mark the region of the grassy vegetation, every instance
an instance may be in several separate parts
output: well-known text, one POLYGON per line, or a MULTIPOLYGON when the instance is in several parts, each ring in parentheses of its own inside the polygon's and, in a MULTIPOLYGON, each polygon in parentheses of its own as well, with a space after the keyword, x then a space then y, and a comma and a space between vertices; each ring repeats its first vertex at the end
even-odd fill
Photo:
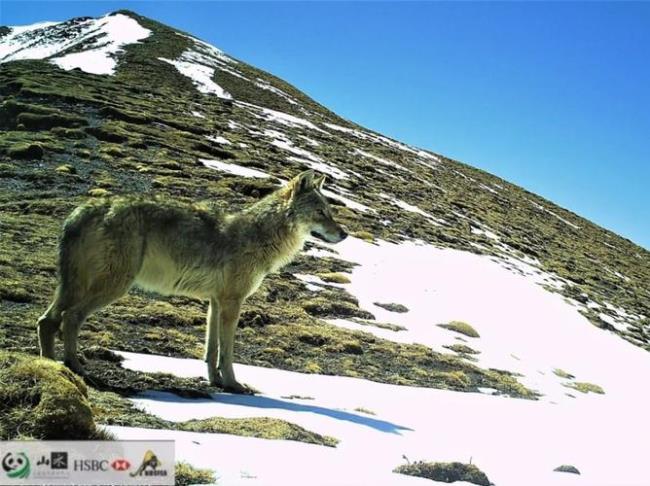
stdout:
POLYGON ((83 381, 65 367, 50 360, 36 359, 20 354, 0 351, 0 439, 26 438, 52 440, 61 439, 84 439, 103 438, 102 432, 96 426, 91 412, 87 389, 83 381))
POLYGON ((343 284, 347 284, 351 282, 349 278, 345 275, 341 273, 335 272, 329 272, 325 273, 321 273, 316 276, 320 277, 324 282, 343 284))
POLYGON ((325 436, 307 430, 295 424, 279 419, 265 417, 257 418, 249 418, 227 419, 219 417, 213 417, 208 419, 194 420, 182 423, 181 428, 188 431, 222 433, 268 439, 292 440, 307 443, 335 447, 339 441, 333 437, 325 436))
POLYGON ((435 481, 447 483, 452 483, 458 481, 462 481, 483 486, 491 486, 492 484, 484 473, 479 468, 474 465, 457 462, 446 463, 442 462, 432 462, 418 461, 416 462, 402 465, 394 469, 393 472, 413 476, 429 479, 435 481))
POLYGON ((355 411, 369 415, 377 415, 373 411, 362 407, 358 407, 354 409, 355 411))
POLYGON ((372 233, 367 231, 360 230, 353 233, 352 232, 352 236, 366 241, 371 243, 374 241, 374 237, 372 233))
POLYGON ((450 345, 446 345, 442 346, 444 347, 462 355, 471 355, 480 354, 480 352, 466 345, 455 343, 457 344, 450 345))
POLYGON ((377 328, 390 330, 395 332, 402 331, 406 330, 406 327, 399 325, 390 323, 380 322, 373 320, 368 320, 356 318, 352 318, 351 321, 361 325, 368 326, 377 327, 377 328))
POLYGON ((576 377, 575 376, 561 369, 557 368, 553 370, 553 373, 557 376, 561 378, 568 379, 573 379, 576 377))
POLYGON ((206 469, 198 469, 186 462, 181 461, 175 464, 175 486, 188 486, 198 484, 218 484, 214 471, 206 469))
POLYGON ((438 326, 447 329, 464 335, 469 337, 476 338, 480 337, 479 333, 469 324, 465 322, 459 321, 451 321, 450 323, 444 324, 438 324, 438 326))
POLYGON ((389 311, 399 313, 405 313, 409 311, 409 309, 405 306, 401 304, 395 303, 384 303, 374 302, 374 306, 375 305, 389 311))
MULTIPOLYGON (((563 386, 574 389, 583 393, 589 393, 604 394, 605 392, 601 386, 587 382, 570 381, 562 383, 563 386)), ((561 378, 569 380, 574 380, 575 376, 561 369, 557 368, 553 370, 555 375, 561 378)))
POLYGON ((568 383, 563 383, 564 386, 571 388, 586 394, 588 393, 605 394, 604 389, 600 386, 592 383, 586 382, 570 382, 568 383))

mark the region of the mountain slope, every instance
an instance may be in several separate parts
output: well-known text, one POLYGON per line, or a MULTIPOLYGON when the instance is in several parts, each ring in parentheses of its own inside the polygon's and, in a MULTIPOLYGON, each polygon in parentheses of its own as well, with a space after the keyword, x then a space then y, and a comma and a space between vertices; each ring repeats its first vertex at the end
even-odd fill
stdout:
MULTIPOLYGON (((75 154, 33 120, 38 105, 81 116, 85 136, 72 144, 80 147, 83 139, 98 144, 98 151, 116 149, 109 143, 125 144, 120 163, 166 158, 193 167, 201 157, 239 160, 241 165, 259 166, 274 176, 285 179, 298 170, 311 166, 335 177, 339 199, 354 190, 357 203, 381 207, 380 213, 356 211, 353 224, 385 239, 416 238, 469 251, 521 255, 537 259, 541 267, 566 280, 566 296, 589 302, 589 318, 597 325, 614 330, 639 345, 648 345, 641 316, 648 316, 648 251, 536 196, 488 174, 437 155, 412 148, 347 123, 276 78, 233 59, 202 42, 134 14, 117 14, 109 18, 136 19, 143 27, 130 27, 139 33, 123 45, 97 27, 82 29, 81 25, 102 23, 87 18, 4 35, 30 45, 21 36, 33 36, 38 48, 24 48, 7 57, 2 55, 3 128, 11 129, 3 146, 5 154, 13 141, 40 141, 45 151, 42 160, 55 164, 75 154), (98 77, 55 68, 75 52, 120 59, 113 77, 98 77), (198 82, 182 74, 182 64, 209 67, 216 72, 213 83, 235 101, 202 95, 198 82), (6 63, 9 59, 53 55, 49 63, 26 61, 6 63), (55 46, 45 47, 42 40, 53 37, 67 40, 55 46), (205 136, 216 135, 232 143, 218 143, 205 136), (99 55, 93 47, 107 43, 99 55), (618 313, 604 304, 608 303, 620 308, 618 313), (89 29, 95 37, 79 35, 89 29)), ((186 177, 161 172, 158 183, 186 177)), ((148 186, 153 178, 123 174, 148 186)), ((56 113, 40 116, 51 126, 56 113)), ((84 193, 91 181, 87 179, 77 192, 84 193)))
MULTIPOLYGON (((45 307, 56 283, 56 239, 63 219, 77 205, 89 197, 136 192, 163 194, 228 210, 242 209, 307 167, 329 175, 326 194, 336 208, 337 218, 357 237, 351 241, 363 250, 309 243, 307 251, 249 300, 241 319, 235 360, 249 365, 285 370, 355 377, 393 384, 472 392, 489 392, 547 402, 565 397, 563 386, 580 386, 551 373, 542 380, 536 371, 549 354, 537 355, 532 337, 546 333, 544 315, 548 319, 548 335, 559 341, 589 321, 600 329, 576 331, 581 340, 615 339, 616 351, 629 349, 623 340, 650 351, 650 252, 554 204, 496 177, 440 155, 403 144, 342 119, 282 80, 258 70, 187 34, 125 10, 100 18, 0 29, 0 346, 10 350, 37 353, 34 323, 45 307), (448 324, 451 320, 469 320, 480 332, 478 343, 434 324, 448 324), (521 312, 509 311, 499 289, 518 298, 531 295, 531 306, 521 312), (407 275, 390 264, 416 254, 419 262, 407 275), (388 311, 374 303, 403 303, 411 310, 403 315, 388 311), (390 242, 399 243, 391 261, 381 250, 390 242), (347 274, 351 284, 337 284, 332 274, 347 274), (426 247, 426 254, 412 248, 415 243, 426 247), (367 268, 386 269, 367 276, 367 268), (399 281, 406 291, 392 288, 399 281), (447 301, 428 296, 448 295, 447 301)), ((195 359, 202 355, 205 304, 182 298, 153 300, 137 291, 90 319, 81 332, 96 389, 128 395, 152 389, 173 391, 185 395, 205 393, 206 384, 169 377, 142 377, 111 363, 101 348, 195 359)), ((593 357, 598 347, 589 342, 562 343, 559 361, 569 362, 579 379, 590 370, 571 358, 572 346, 576 355, 593 357)), ((607 393, 615 383, 598 367, 607 393)), ((630 345, 629 359, 648 362, 630 345)))

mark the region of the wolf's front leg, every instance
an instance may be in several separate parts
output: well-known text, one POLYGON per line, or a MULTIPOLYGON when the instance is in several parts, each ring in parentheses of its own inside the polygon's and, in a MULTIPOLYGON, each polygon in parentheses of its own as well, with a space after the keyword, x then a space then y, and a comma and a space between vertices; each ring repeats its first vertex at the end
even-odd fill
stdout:
POLYGON ((221 386, 223 385, 221 376, 217 367, 217 362, 219 351, 219 333, 220 311, 218 303, 215 298, 211 297, 207 315, 207 323, 205 349, 204 359, 207 364, 209 381, 211 385, 221 386))
POLYGON ((221 308, 219 330, 219 371, 220 369, 224 389, 234 393, 245 393, 249 392, 248 388, 237 382, 234 376, 233 361, 234 338, 241 307, 241 301, 235 300, 226 300, 221 302, 221 308))

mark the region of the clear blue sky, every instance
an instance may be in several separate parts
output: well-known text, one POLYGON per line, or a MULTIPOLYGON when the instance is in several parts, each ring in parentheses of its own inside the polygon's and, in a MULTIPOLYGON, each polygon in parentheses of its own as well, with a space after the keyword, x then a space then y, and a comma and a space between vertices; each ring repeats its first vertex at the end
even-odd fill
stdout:
POLYGON ((95 16, 124 7, 189 32, 212 43, 228 53, 287 80, 341 116, 398 139, 474 165, 520 185, 650 249, 650 3, 394 3, 346 2, 329 3, 143 2, 41 2, 0 0, 0 25, 15 25, 87 15, 95 16))

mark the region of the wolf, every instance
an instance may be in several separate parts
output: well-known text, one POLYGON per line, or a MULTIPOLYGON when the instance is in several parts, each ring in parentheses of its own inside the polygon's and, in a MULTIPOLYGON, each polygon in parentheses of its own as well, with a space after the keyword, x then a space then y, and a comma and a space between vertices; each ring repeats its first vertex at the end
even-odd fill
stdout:
POLYGON ((230 214, 178 202, 151 199, 117 197, 87 203, 76 208, 65 221, 59 247, 59 281, 52 303, 38 321, 37 328, 41 357, 55 359, 54 336, 62 330, 65 365, 82 376, 84 369, 77 355, 77 340, 80 327, 89 315, 120 298, 133 286, 165 295, 181 295, 209 301, 204 355, 210 383, 231 392, 244 393, 248 389, 236 381, 233 369, 233 342, 242 304, 260 285, 265 276, 290 262, 302 248, 307 238, 312 235, 330 243, 338 243, 347 237, 347 233, 334 219, 332 209, 321 192, 326 176, 316 177, 312 169, 299 174, 285 185, 244 210, 230 214))

